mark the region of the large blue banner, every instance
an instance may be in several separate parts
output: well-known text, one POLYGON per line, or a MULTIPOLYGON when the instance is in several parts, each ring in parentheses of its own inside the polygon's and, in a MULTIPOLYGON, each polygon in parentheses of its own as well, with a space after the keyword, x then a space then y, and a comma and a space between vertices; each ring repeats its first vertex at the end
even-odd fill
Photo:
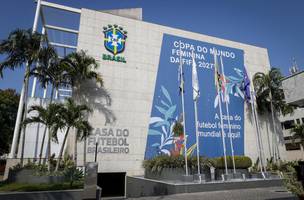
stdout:
POLYGON ((178 137, 174 136, 173 129, 175 122, 181 118, 182 110, 179 76, 179 66, 181 61, 183 68, 184 74, 185 117, 187 140, 188 155, 196 153, 196 143, 192 81, 192 54, 194 56, 197 67, 200 93, 197 104, 198 110, 198 121, 200 156, 215 157, 223 155, 223 147, 221 135, 221 124, 219 108, 219 98, 221 98, 227 155, 231 155, 231 148, 229 136, 228 119, 229 116, 231 126, 231 133, 235 155, 244 155, 244 103, 242 90, 244 65, 244 54, 242 50, 179 37, 171 35, 164 34, 163 39, 159 65, 156 82, 146 148, 145 160, 161 154, 176 155, 183 154, 183 137, 178 137), (214 57, 216 51, 219 64, 219 71, 221 71, 221 57, 225 74, 226 82, 222 84, 221 95, 218 96, 215 84, 214 57), (226 104, 229 110, 230 116, 227 115, 226 104))

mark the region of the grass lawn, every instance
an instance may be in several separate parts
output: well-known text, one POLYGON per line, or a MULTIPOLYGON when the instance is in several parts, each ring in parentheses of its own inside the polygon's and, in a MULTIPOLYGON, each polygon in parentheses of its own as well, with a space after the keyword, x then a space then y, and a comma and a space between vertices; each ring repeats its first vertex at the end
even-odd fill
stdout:
POLYGON ((1 184, 0 187, 0 192, 6 192, 17 191, 21 192, 21 191, 25 192, 34 191, 44 191, 59 190, 78 189, 82 189, 83 187, 83 182, 75 182, 71 188, 70 183, 51 184, 25 184, 17 183, 1 184))

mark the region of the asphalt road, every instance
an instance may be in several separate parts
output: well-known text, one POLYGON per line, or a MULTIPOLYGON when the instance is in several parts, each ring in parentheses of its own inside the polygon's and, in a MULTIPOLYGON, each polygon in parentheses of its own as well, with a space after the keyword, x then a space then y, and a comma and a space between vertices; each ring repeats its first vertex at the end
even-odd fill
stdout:
POLYGON ((262 188, 246 189, 235 190, 215 191, 211 192, 191 193, 179 194, 164 196, 149 197, 133 198, 128 198, 128 200, 299 200, 295 196, 288 192, 285 188, 281 187, 270 187, 266 188, 262 188))

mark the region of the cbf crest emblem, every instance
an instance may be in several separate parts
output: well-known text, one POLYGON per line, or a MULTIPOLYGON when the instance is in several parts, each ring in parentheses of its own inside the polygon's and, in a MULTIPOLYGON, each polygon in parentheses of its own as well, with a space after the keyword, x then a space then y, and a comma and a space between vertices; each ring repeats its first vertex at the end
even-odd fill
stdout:
POLYGON ((122 27, 115 24, 116 25, 108 25, 107 27, 103 27, 104 31, 104 44, 105 48, 115 56, 118 54, 123 52, 124 51, 127 37, 127 31, 124 31, 122 27))

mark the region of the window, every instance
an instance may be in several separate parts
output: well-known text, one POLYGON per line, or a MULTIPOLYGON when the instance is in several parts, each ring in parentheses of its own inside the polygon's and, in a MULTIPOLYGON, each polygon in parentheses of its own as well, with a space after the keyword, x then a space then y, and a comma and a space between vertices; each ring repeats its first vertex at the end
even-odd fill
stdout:
POLYGON ((296 123, 298 124, 302 123, 300 121, 300 119, 296 119, 296 123))
POLYGON ((300 150, 301 150, 300 143, 288 143, 284 145, 286 146, 285 147, 287 151, 300 150))
POLYGON ((288 136, 284 137, 285 142, 286 141, 294 139, 292 137, 292 136, 288 136))
POLYGON ((282 126, 284 130, 293 128, 295 123, 294 124, 294 120, 287 120, 289 121, 282 122, 282 126))

